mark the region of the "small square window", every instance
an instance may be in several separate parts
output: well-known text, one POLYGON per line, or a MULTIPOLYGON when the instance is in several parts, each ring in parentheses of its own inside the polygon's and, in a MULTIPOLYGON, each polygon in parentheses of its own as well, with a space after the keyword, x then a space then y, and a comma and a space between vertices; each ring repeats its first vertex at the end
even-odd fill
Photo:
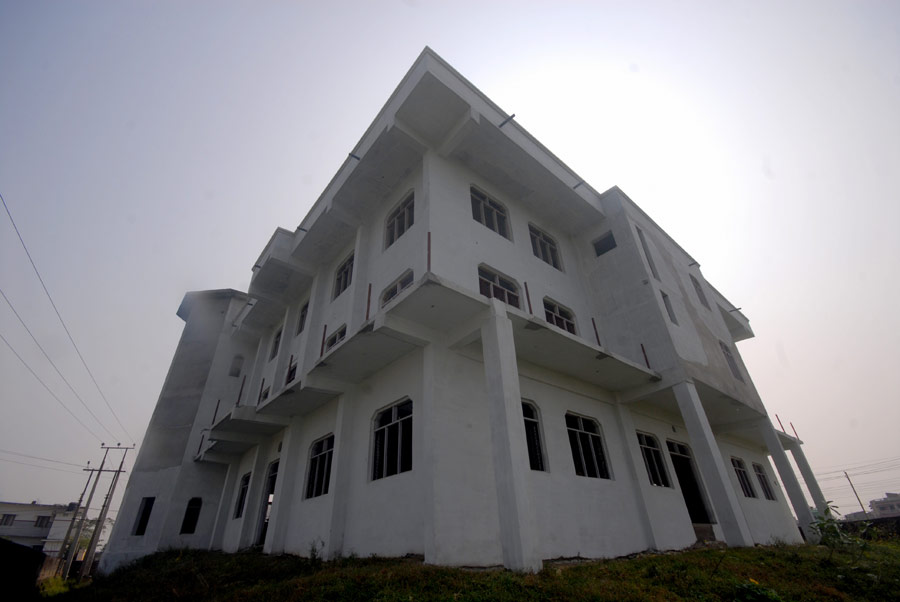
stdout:
POLYGON ((573 312, 561 306, 546 297, 543 301, 546 321, 572 334, 576 334, 573 312))
POLYGON ((328 351, 342 341, 343 341, 346 335, 346 325, 342 325, 339 329, 332 334, 326 341, 325 350, 328 351))
POLYGON ((511 280, 502 276, 490 269, 482 266, 478 268, 479 286, 480 293, 489 298, 496 298, 513 307, 519 308, 519 295, 517 285, 511 280))
POLYGON ((396 280, 383 291, 381 298, 381 306, 384 307, 386 305, 402 291, 412 285, 414 278, 412 270, 407 270, 396 280))
POLYGON ((336 272, 333 293, 333 298, 337 298, 340 294, 348 288, 351 283, 353 270, 354 256, 352 253, 338 268, 336 272))
POLYGON ((38 516, 35 521, 35 527, 40 528, 47 528, 51 526, 52 522, 52 516, 38 516))
POLYGON ((617 247, 612 231, 608 231, 595 241, 593 244, 595 252, 598 257, 617 247))
POLYGON ((3 514, 0 520, 0 526, 10 526, 14 525, 16 514, 3 514))

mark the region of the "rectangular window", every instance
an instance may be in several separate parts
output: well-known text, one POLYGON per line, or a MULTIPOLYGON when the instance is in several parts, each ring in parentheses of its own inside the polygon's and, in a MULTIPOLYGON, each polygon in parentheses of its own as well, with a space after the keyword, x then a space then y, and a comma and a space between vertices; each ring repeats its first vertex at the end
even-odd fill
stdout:
POLYGON ((570 446, 576 474, 585 477, 610 479, 610 474, 605 455, 598 423, 591 419, 567 413, 565 418, 570 446))
POLYGON ((234 377, 238 377, 241 373, 244 360, 243 356, 239 355, 234 355, 229 371, 229 376, 234 377))
POLYGON ((647 470, 650 482, 653 486, 669 487, 670 485, 664 461, 659 444, 655 436, 649 434, 638 432, 637 435, 645 466, 647 470))
POLYGON ((285 385, 291 384, 296 377, 298 365, 298 361, 292 356, 289 361, 289 366, 287 372, 285 381, 285 385))
POLYGON ((249 472, 242 476, 239 486, 233 516, 236 519, 242 517, 244 511, 251 475, 249 472))
POLYGON ((202 499, 198 497, 190 499, 187 505, 180 530, 180 534, 191 534, 195 533, 196 528, 199 518, 202 506, 202 499))
POLYGON ((728 345, 721 341, 719 341, 721 349, 732 374, 737 380, 744 382, 741 372, 733 355, 728 345))
POLYGON ((303 332, 308 313, 309 307, 309 302, 307 301, 303 306, 300 311, 296 333, 298 335, 303 332))
POLYGON ((477 221, 505 238, 510 239, 508 227, 507 211, 503 205, 489 197, 472 186, 470 192, 473 219, 477 221))
POLYGON ((529 230, 533 254, 540 259, 557 269, 562 270, 557 243, 550 235, 534 226, 529 223, 529 230))
POLYGON ((12 526, 14 523, 16 515, 14 514, 3 514, 0 520, 0 526, 12 526))
POLYGON ((678 323, 671 301, 669 297, 665 292, 661 292, 662 300, 664 304, 666 310, 671 322, 677 325, 678 323))
POLYGON ((278 353, 280 346, 282 336, 283 328, 279 328, 274 337, 273 338, 272 344, 269 357, 270 361, 276 357, 278 353))
POLYGON ((383 307, 395 297, 403 290, 411 285, 412 285, 414 278, 412 270, 407 270, 396 280, 383 291, 381 298, 381 306, 383 307))
POLYGON ((693 275, 688 275, 691 281, 694 288, 696 294, 701 303, 705 308, 709 310, 710 306, 700 283, 693 275))
POLYGON ((522 402, 522 406, 530 468, 537 471, 545 471, 544 461, 541 442, 540 427, 537 409, 530 403, 522 402))
POLYGON ((413 225, 414 221, 414 194, 410 193, 408 197, 393 211, 388 216, 386 225, 385 242, 385 248, 389 247, 413 225))
POLYGON ((659 281, 660 278, 644 234, 640 228, 636 228, 636 229, 644 254, 646 258, 652 274, 655 279, 659 281))
POLYGON ((346 325, 343 325, 336 331, 326 340, 325 348, 326 352, 345 339, 346 333, 346 325))
POLYGON ((478 267, 479 285, 480 294, 490 298, 496 298, 514 307, 519 308, 519 297, 517 285, 509 279, 503 277, 489 269, 484 267, 478 267))
POLYGON ((132 535, 137 536, 142 536, 145 534, 155 500, 155 497, 144 497, 141 502, 139 508, 135 523, 132 531, 132 535))
POLYGON ((754 490, 743 460, 732 457, 731 461, 741 487, 744 496, 750 498, 756 498, 757 496, 754 490))
POLYGON ((617 247, 612 231, 609 231, 593 242, 595 252, 598 257, 617 247))
POLYGON ((543 301, 546 321, 572 334, 576 334, 574 317, 571 311, 558 305, 558 304, 546 298, 543 301))
POLYGON ((348 288, 352 280, 352 276, 354 260, 354 256, 352 253, 338 268, 336 272, 333 293, 333 299, 338 297, 342 292, 348 288))
POLYGON ((374 425, 374 442, 372 479, 376 480, 411 470, 412 466, 412 400, 407 400, 382 411, 377 414, 374 425))
POLYGON ((756 475, 764 496, 768 500, 775 500, 776 498, 764 468, 761 464, 753 463, 752 466, 756 475))
POLYGON ((38 528, 47 528, 51 526, 52 520, 52 516, 37 516, 35 522, 34 526, 38 528))
POLYGON ((270 388, 265 385, 265 379, 262 379, 260 390, 260 393, 258 399, 258 405, 267 400, 269 396, 270 392, 270 388))
POLYGON ((329 489, 330 477, 334 443, 334 435, 328 435, 327 437, 320 439, 312 444, 310 451, 310 457, 307 477, 306 498, 312 498, 327 494, 329 489))

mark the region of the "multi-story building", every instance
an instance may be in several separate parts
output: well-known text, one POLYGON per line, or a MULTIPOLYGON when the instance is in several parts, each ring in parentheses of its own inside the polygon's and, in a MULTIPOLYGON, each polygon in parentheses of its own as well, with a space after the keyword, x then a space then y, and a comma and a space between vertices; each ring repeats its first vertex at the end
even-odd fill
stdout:
POLYGON ((63 539, 74 514, 74 503, 69 505, 7 502, 0 502, 0 537, 44 553, 50 556, 58 555, 63 539))
POLYGON ((705 280, 697 263, 620 190, 595 191, 437 55, 426 48, 295 232, 278 228, 254 265, 249 291, 219 290, 187 293, 178 311, 185 328, 140 451, 103 562, 104 571, 162 548, 183 546, 231 551, 256 545, 271 553, 387 555, 422 554, 426 562, 447 565, 501 565, 518 570, 538 570, 544 559, 564 556, 609 557, 649 549, 675 549, 713 538, 735 546, 801 539, 788 499, 805 532, 812 516, 784 449, 792 450, 817 506, 825 503, 796 439, 774 430, 735 344, 753 335, 745 315, 705 280))

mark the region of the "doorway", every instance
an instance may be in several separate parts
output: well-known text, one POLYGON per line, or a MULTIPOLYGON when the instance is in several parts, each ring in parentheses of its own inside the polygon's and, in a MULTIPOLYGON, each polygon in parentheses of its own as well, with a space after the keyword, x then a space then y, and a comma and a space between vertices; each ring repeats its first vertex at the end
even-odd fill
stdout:
POLYGON ((713 540, 714 538, 711 526, 713 522, 705 500, 705 496, 695 469, 690 449, 686 444, 668 440, 667 446, 686 506, 692 523, 699 540, 713 540))
POLYGON ((279 462, 280 461, 276 460, 269 465, 267 473, 263 495, 263 502, 260 517, 260 523, 256 545, 264 545, 271 513, 273 505, 275 488, 277 477, 279 462))

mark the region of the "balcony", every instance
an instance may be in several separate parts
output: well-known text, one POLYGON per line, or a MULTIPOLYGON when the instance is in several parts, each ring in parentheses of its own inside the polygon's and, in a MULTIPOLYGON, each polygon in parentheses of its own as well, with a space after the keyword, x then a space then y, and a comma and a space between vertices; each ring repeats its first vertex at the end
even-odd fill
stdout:
POLYGON ((279 416, 263 415, 257 412, 257 408, 252 406, 236 406, 215 423, 210 429, 207 437, 208 445, 198 454, 202 456, 213 453, 220 456, 237 456, 271 437, 285 428, 289 424, 289 420, 279 416))

